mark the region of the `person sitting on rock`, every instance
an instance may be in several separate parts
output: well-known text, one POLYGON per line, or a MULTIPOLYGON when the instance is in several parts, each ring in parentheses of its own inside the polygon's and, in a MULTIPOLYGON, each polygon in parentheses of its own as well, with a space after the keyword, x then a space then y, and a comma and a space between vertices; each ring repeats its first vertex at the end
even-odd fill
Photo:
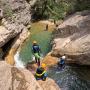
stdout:
POLYGON ((35 76, 36 80, 41 80, 45 81, 47 77, 46 66, 47 65, 43 63, 40 68, 39 66, 36 71, 35 76))
POLYGON ((58 65, 62 70, 65 66, 65 62, 66 56, 64 54, 60 59, 59 63, 58 61, 58 65))
POLYGON ((41 59, 40 54, 41 50, 39 45, 38 45, 36 41, 33 41, 32 51, 35 57, 36 62, 38 65, 39 67, 40 65, 40 57, 41 59))

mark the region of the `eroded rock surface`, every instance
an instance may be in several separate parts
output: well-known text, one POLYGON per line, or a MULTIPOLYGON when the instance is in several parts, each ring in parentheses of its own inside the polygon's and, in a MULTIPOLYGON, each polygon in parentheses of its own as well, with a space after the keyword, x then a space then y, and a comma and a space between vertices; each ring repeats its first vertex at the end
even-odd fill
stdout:
MULTIPOLYGON (((28 32, 28 29, 26 28, 29 24, 30 26, 31 18, 31 6, 34 4, 35 0, 34 1, 33 3, 33 0, 30 0, 30 3, 29 3, 25 0, 0 0, 1 11, 2 10, 3 10, 3 14, 2 12, 4 18, 3 18, 1 23, 2 23, 1 25, 3 28, 0 27, 0 47, 1 47, 12 38, 16 37, 16 36, 24 30, 24 32, 28 32)), ((0 17, 2 16, 0 12, 0 17)))
POLYGON ((0 90, 43 90, 40 86, 36 81, 34 77, 28 70, 22 69, 18 69, 15 67, 13 67, 9 65, 2 61, 2 63, 0 60, 0 90))
POLYGON ((79 12, 73 15, 68 18, 60 25, 59 24, 58 30, 54 32, 55 39, 54 40, 53 51, 53 55, 58 56, 65 54, 69 57, 68 58, 67 60, 70 62, 78 63, 79 64, 90 65, 90 11, 82 11, 84 12, 79 12))
POLYGON ((49 78, 48 77, 46 81, 41 81, 41 80, 37 82, 34 77, 32 73, 29 71, 25 69, 19 69, 15 67, 13 67, 9 65, 5 62, 4 61, 0 61, 0 90, 60 90, 59 86, 55 83, 55 81, 49 78))
POLYGON ((55 81, 49 78, 48 77, 46 81, 38 81, 40 85, 43 89, 44 90, 61 90, 57 84, 56 85, 55 81))

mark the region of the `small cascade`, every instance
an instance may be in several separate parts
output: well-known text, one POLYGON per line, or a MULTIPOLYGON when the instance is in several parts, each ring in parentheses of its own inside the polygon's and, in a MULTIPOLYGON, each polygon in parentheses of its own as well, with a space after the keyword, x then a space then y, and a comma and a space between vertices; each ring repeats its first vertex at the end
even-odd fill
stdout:
POLYGON ((14 56, 15 64, 16 67, 21 68, 25 68, 25 63, 23 62, 22 61, 20 57, 19 51, 18 50, 14 56))

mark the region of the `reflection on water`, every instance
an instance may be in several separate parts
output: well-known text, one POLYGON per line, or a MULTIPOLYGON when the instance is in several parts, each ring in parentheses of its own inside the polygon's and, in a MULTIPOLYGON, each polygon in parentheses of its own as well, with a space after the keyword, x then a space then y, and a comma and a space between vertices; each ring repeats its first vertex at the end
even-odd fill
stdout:
POLYGON ((62 90, 90 90, 90 67, 86 66, 74 66, 76 65, 72 66, 67 66, 69 65, 65 66, 66 67, 62 70, 57 69, 57 66, 54 67, 50 69, 48 73, 49 73, 49 77, 53 78, 60 87, 62 90))

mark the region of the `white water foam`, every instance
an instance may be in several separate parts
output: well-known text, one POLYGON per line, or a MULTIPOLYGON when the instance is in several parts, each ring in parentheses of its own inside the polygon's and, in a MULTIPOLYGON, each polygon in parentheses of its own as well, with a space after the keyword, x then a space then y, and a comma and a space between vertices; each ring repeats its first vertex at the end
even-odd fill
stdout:
POLYGON ((16 67, 21 68, 25 68, 25 65, 22 61, 19 54, 19 51, 16 51, 18 52, 14 55, 15 65, 16 67))

